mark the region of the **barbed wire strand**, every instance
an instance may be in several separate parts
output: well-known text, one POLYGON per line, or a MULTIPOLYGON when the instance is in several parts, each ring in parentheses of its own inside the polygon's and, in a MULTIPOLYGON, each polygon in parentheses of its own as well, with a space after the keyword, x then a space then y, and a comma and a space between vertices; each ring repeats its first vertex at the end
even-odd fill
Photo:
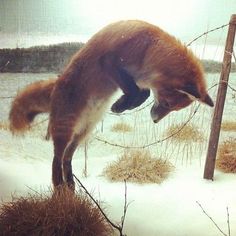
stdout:
MULTIPOLYGON (((95 139, 106 144, 108 144, 115 147, 126 148, 146 148, 163 142, 171 138, 176 135, 183 130, 186 125, 191 121, 197 112, 200 106, 200 103, 190 116, 188 120, 178 129, 175 132, 168 136, 164 138, 148 144, 141 146, 127 146, 110 142, 99 137, 95 137, 95 139)), ((207 31, 195 38, 186 45, 187 47, 191 45, 191 44, 199 39, 204 36, 205 36, 210 33, 223 28, 229 25, 230 24, 225 24, 223 25, 207 31)), ((154 102, 152 101, 146 105, 132 112, 128 112, 120 114, 109 113, 107 114, 121 116, 125 115, 129 115, 140 111, 143 110, 149 106, 154 102)), ((45 119, 32 125, 31 127, 34 127, 40 125, 40 124, 45 122, 48 121, 48 118, 45 119)), ((2 96, 4 97, 0 97, 0 99, 10 99, 15 98, 12 96, 2 96)), ((227 82, 227 86, 232 90, 236 92, 236 89, 235 89, 228 83, 227 82)), ((208 89, 209 90, 218 85, 220 84, 218 83, 216 84, 215 84, 208 89)), ((233 52, 232 54, 234 58, 235 62, 236 60, 235 53, 233 52)))
MULTIPOLYGON (((182 131, 193 118, 196 114, 201 104, 199 104, 195 110, 192 113, 189 118, 180 128, 176 129, 176 131, 166 137, 163 138, 147 144, 138 146, 131 146, 114 143, 107 140, 101 138, 97 136, 95 138, 96 140, 105 144, 107 144, 111 146, 126 149, 144 149, 155 145, 163 142, 170 139, 175 136, 182 131)), ((31 125, 30 128, 33 128, 49 120, 49 118, 46 118, 36 123, 31 125)), ((220 84, 221 82, 220 83, 216 83, 209 88, 208 91, 220 84)), ((236 92, 236 89, 235 89, 226 82, 222 82, 225 83, 226 83, 229 88, 236 92)), ((139 111, 142 109, 146 108, 147 106, 151 105, 152 101, 151 103, 149 103, 143 108, 139 109, 139 111)), ((112 113, 107 113, 110 114, 112 113)))
MULTIPOLYGON (((140 146, 128 146, 115 143, 113 143, 107 140, 103 139, 99 137, 95 137, 96 140, 104 143, 114 147, 117 147, 125 149, 144 149, 157 144, 160 143, 161 143, 175 136, 182 131, 193 118, 196 114, 201 104, 199 104, 195 110, 192 113, 189 118, 180 128, 176 129, 176 131, 166 137, 163 138, 155 141, 155 142, 150 143, 140 146)), ((219 83, 217 83, 213 85, 208 89, 208 91, 220 84, 219 83)))
POLYGON ((164 138, 148 144, 140 146, 127 146, 110 142, 111 141, 104 140, 98 137, 95 137, 95 139, 106 144, 109 144, 110 146, 119 147, 125 149, 144 149, 157 144, 160 143, 161 143, 173 137, 183 130, 188 123, 190 122, 197 112, 200 106, 200 103, 191 115, 189 119, 178 129, 170 135, 164 138))
POLYGON ((201 38, 202 37, 212 32, 216 31, 220 29, 222 29, 230 24, 228 23, 229 24, 225 24, 220 26, 207 31, 203 33, 197 37, 195 38, 187 44, 185 45, 188 47, 194 42, 201 38))

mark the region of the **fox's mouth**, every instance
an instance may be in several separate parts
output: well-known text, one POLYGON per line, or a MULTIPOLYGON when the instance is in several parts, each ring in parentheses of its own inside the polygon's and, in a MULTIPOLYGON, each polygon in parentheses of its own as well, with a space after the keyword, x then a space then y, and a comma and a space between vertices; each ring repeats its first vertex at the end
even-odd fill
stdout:
POLYGON ((151 111, 151 116, 154 123, 158 123, 161 120, 167 115, 171 112, 171 109, 165 106, 164 106, 160 103, 156 103, 152 106, 151 111))

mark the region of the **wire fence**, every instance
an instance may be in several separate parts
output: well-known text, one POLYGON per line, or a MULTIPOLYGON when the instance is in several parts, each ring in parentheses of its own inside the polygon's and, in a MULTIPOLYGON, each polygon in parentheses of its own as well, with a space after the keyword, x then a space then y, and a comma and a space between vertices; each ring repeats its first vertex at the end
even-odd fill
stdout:
MULTIPOLYGON (((99 137, 95 137, 96 140, 105 144, 107 144, 114 147, 117 147, 125 149, 144 149, 164 142, 172 138, 180 133, 192 120, 198 111, 201 104, 198 104, 198 105, 190 115, 188 119, 175 131, 171 134, 163 138, 147 144, 140 146, 128 146, 115 143, 113 143, 105 139, 103 139, 99 137)), ((213 85, 207 90, 209 91, 220 84, 221 83, 217 83, 213 85)), ((232 86, 228 84, 228 86, 231 90, 235 92, 236 91, 232 86)), ((138 110, 139 111, 143 110, 142 109, 142 108, 138 110)), ((144 106, 145 109, 148 106, 144 106)), ((150 104, 147 105, 150 106, 150 104)), ((129 112, 128 114, 130 114, 129 112)))
MULTIPOLYGON (((135 149, 139 148, 142 149, 150 147, 164 142, 179 134, 190 122, 194 117, 198 111, 200 106, 200 104, 199 104, 190 115, 188 119, 181 125, 181 127, 171 134, 161 139, 159 139, 153 142, 145 144, 146 145, 134 146, 123 145, 116 143, 114 143, 106 139, 101 138, 97 136, 94 138, 98 141, 111 146, 126 149, 135 149)), ((185 45, 188 47, 195 42, 201 38, 211 33, 224 28, 228 26, 230 24, 225 24, 207 31, 198 36, 192 40, 188 43, 185 45)), ((109 115, 117 116, 121 116, 132 115, 141 111, 152 105, 154 101, 152 101, 147 104, 143 106, 142 107, 130 112, 126 112, 119 114, 108 112, 109 115)), ((48 118, 47 118, 33 124, 31 127, 35 127, 43 123, 48 121, 48 118)), ((229 88, 234 92, 236 92, 236 89, 231 84, 227 83, 228 88, 229 88)), ((13 96, 0 96, 0 99, 12 99, 15 97, 13 96)), ((213 85, 207 90, 209 91, 215 87, 219 85, 219 83, 217 83, 213 85)), ((236 63, 236 60, 235 54, 233 51, 232 55, 234 59, 236 63)))
POLYGON ((207 35, 210 33, 217 31, 217 30, 222 29, 228 26, 230 24, 225 24, 223 25, 222 25, 218 27, 214 28, 203 33, 192 40, 187 44, 185 45, 188 47, 194 42, 207 35))

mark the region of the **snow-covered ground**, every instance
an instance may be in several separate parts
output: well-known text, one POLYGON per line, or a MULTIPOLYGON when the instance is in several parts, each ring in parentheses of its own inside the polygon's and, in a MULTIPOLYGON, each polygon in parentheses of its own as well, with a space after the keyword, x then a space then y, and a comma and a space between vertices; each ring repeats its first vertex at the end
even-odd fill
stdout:
MULTIPOLYGON (((204 134, 205 141, 201 143, 187 142, 177 144, 171 139, 149 147, 150 152, 156 157, 160 157, 169 160, 175 167, 169 178, 160 184, 139 184, 127 183, 128 202, 131 202, 127 212, 124 231, 129 236, 147 235, 152 236, 197 236, 201 235, 214 236, 222 234, 205 214, 198 204, 200 204, 223 232, 228 236, 227 211, 228 207, 231 236, 236 235, 236 176, 232 174, 226 174, 216 170, 214 181, 203 180, 203 174, 207 145, 213 109, 202 105, 190 123, 196 125, 204 134)), ((150 106, 141 111, 121 116, 115 116, 109 113, 104 116, 103 122, 100 122, 88 141, 88 178, 83 177, 84 165, 84 146, 80 147, 76 152, 73 159, 73 165, 74 173, 93 194, 98 199, 102 201, 107 213, 113 221, 118 222, 123 214, 124 196, 124 183, 111 183, 102 174, 103 168, 123 154, 123 149, 100 142, 95 137, 117 144, 132 146, 140 146, 160 140, 166 136, 165 131, 171 125, 186 122, 198 105, 193 103, 193 106, 181 111, 173 113, 158 124, 153 124, 149 114, 150 106), (127 133, 118 133, 111 131, 111 127, 118 122, 123 122, 130 125, 133 130, 127 133)), ((0 130, 0 198, 4 201, 11 200, 12 195, 17 196, 26 195, 34 191, 47 191, 51 184, 51 165, 53 149, 52 143, 44 140, 43 136, 46 132, 46 122, 23 137, 14 137, 6 130, 0 130)), ((13 96, 18 89, 35 80, 54 76, 46 74, 0 74, 1 87, 0 96, 13 96)), ((234 121, 236 113, 235 107, 236 103, 232 90, 228 89, 224 115, 224 120, 234 121)), ((0 99, 1 108, 0 115, 1 121, 6 120, 11 99, 0 99)), ((212 74, 207 77, 209 87, 217 82, 219 74, 212 74)), ((236 137, 236 133, 221 132, 220 142, 230 137, 236 137)), ((215 100, 216 87, 209 91, 215 100)), ((230 80, 235 87, 233 81, 234 73, 230 80)))

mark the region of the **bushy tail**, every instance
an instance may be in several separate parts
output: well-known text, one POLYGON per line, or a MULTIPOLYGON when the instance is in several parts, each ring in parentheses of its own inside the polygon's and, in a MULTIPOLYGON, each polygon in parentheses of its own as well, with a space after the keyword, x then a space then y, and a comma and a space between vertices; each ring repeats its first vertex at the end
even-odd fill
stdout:
POLYGON ((49 112, 50 108, 50 102, 51 94, 55 85, 56 79, 52 79, 44 81, 39 81, 29 85, 22 90, 18 94, 15 98, 12 103, 11 108, 9 115, 10 127, 11 132, 20 134, 30 128, 30 124, 34 119, 37 114, 41 113, 45 113, 49 112))

